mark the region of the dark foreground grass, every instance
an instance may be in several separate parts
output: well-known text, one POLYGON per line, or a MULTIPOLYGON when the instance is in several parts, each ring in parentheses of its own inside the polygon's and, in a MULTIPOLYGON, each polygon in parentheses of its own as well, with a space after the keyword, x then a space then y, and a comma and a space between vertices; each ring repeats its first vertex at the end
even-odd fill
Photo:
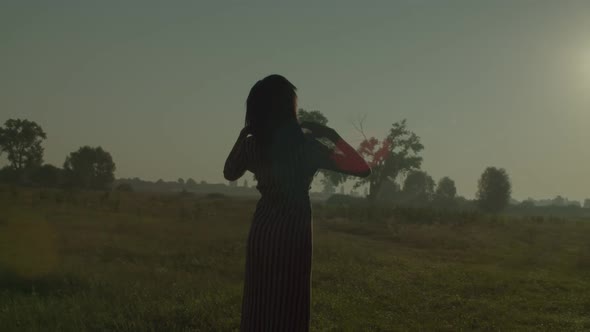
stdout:
MULTIPOLYGON (((0 331, 235 331, 239 328, 246 237, 255 201, 214 197, 198 197, 171 195, 75 193, 1 189, 0 196, 0 331)), ((352 220, 327 208, 316 206, 314 224, 314 257, 312 281, 312 331, 531 330, 590 330, 590 223, 583 221, 502 219, 491 221, 484 219, 455 223, 412 224, 391 216, 374 220, 352 220)))

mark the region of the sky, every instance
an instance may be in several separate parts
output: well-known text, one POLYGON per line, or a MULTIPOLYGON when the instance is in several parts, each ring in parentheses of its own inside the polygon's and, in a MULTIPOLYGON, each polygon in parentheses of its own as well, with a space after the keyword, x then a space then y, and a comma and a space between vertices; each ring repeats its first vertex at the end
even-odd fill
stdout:
POLYGON ((274 72, 286 76, 298 89, 299 107, 323 111, 332 127, 353 146, 362 139, 352 123, 364 115, 366 134, 382 139, 394 122, 407 118, 409 128, 420 136, 425 147, 423 167, 436 180, 446 175, 456 181, 458 193, 471 199, 475 194, 479 177, 487 166, 504 167, 511 177, 514 199, 549 198, 558 195, 580 200, 590 195, 590 1, 532 1, 522 0, 472 1, 417 0, 391 1, 22 1, 2 0, 0 10, 0 124, 10 118, 26 118, 42 125, 48 137, 44 144, 46 162, 61 166, 67 154, 84 145, 99 146, 110 152, 117 166, 116 177, 174 180, 180 177, 223 183, 223 164, 244 122, 246 96, 254 82, 274 72))

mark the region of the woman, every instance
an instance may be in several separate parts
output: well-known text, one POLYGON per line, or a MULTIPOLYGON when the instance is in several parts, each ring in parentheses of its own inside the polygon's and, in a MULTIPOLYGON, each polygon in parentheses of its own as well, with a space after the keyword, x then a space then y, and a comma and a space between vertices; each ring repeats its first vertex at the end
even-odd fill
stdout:
POLYGON ((248 237, 245 270, 245 279, 242 303, 241 331, 308 331, 310 318, 312 247, 312 220, 309 193, 311 182, 318 169, 325 169, 363 177, 370 175, 371 170, 361 156, 332 129, 315 123, 298 123, 296 87, 281 75, 271 75, 255 83, 247 99, 245 128, 241 132, 225 163, 224 176, 229 181, 238 180, 247 170, 254 173, 261 197, 257 204, 248 237), (320 143, 316 138, 326 138, 334 142, 337 152, 320 143))

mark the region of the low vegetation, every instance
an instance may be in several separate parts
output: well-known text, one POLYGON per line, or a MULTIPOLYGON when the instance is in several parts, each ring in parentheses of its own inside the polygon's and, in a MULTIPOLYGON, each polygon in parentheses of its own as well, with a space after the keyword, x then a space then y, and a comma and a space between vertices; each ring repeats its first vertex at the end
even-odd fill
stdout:
MULTIPOLYGON (((256 200, 214 196, 150 194, 121 191, 108 193, 0 187, 0 325, 3 331, 236 331, 239 326, 246 239, 256 200)), ((447 212, 416 208, 369 208, 342 203, 338 205, 314 204, 314 258, 312 280, 312 331, 471 330, 590 330, 590 224, 589 220, 542 217, 491 217, 472 211, 447 212)))

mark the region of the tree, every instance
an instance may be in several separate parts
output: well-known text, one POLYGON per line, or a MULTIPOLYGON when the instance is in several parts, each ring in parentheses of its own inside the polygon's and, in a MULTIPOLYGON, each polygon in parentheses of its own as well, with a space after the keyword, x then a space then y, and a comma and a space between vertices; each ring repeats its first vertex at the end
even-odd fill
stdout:
POLYGON ((184 179, 180 178, 179 177, 177 181, 180 185, 184 185, 185 183, 184 179))
POLYGON ((364 184, 369 184, 369 191, 368 200, 375 201, 385 181, 390 181, 395 182, 398 176, 420 168, 422 161, 422 157, 417 154, 425 147, 421 144, 419 136, 408 129, 406 119, 392 124, 388 135, 381 141, 373 137, 367 139, 362 128, 362 122, 360 122, 358 130, 366 137, 359 145, 358 152, 367 160, 372 170, 370 177, 362 178, 356 182, 355 187, 358 187, 364 184))
POLYGON ((304 122, 306 121, 319 123, 325 126, 328 122, 328 119, 318 110, 307 111, 307 110, 300 108, 298 111, 298 118, 299 122, 304 122))
POLYGON ((17 119, 9 119, 5 122, 4 127, 0 127, 0 152, 7 152, 7 158, 11 164, 11 168, 17 171, 25 169, 35 168, 41 166, 43 159, 43 153, 44 149, 41 145, 43 140, 46 139, 46 134, 40 126, 33 121, 17 119))
MULTIPOLYGON (((393 202, 400 201, 402 197, 402 192, 401 187, 397 182, 391 181, 388 177, 383 183, 380 188, 380 190, 375 199, 384 202, 389 202, 389 203, 393 202)), ((368 196, 368 189, 369 188, 365 187, 365 196, 368 196)))
POLYGON ((132 192, 134 191, 133 186, 129 183, 121 183, 116 187, 116 191, 123 192, 132 192))
POLYGON ((406 203, 412 205, 425 205, 431 202, 434 192, 435 183, 431 176, 429 176, 426 172, 419 170, 413 170, 408 172, 408 174, 405 179, 402 193, 406 203))
POLYGON ((63 175, 63 170, 59 168, 49 164, 45 164, 34 171, 31 176, 31 179, 34 183, 43 187, 53 188, 61 186, 63 175))
POLYGON ((11 167, 9 166, 5 166, 0 169, 0 182, 7 183, 16 184, 18 181, 18 172, 11 167))
POLYGON ((533 200, 529 199, 525 200, 523 200, 519 205, 518 203, 518 207, 524 209, 530 209, 535 208, 535 204, 533 200))
POLYGON ((337 186, 344 183, 348 178, 348 176, 344 174, 328 170, 321 170, 322 177, 320 181, 323 187, 322 191, 326 193, 334 193, 337 186))
POLYGON ((568 201, 567 205, 565 206, 572 207, 581 208, 582 206, 580 202, 578 201, 568 201))
MULTIPOLYGON (((322 175, 321 183, 323 187, 323 192, 331 194, 335 192, 338 185, 345 182, 348 177, 344 174, 328 170, 321 170, 320 172, 322 175)), ((326 126, 329 120, 318 110, 307 111, 307 110, 300 108, 298 111, 298 118, 299 122, 315 122, 326 126)), ((330 148, 334 148, 334 143, 327 139, 322 138, 318 140, 330 148)))
POLYGON ((439 180, 434 196, 435 205, 442 207, 455 207, 455 200, 457 191, 456 186, 454 181, 448 177, 444 177, 439 180))
POLYGON ((334 194, 336 190, 335 191, 335 187, 333 183, 325 178, 323 178, 322 181, 323 188, 322 189, 322 193, 327 194, 334 194))
POLYGON ((509 177, 506 171, 502 168, 488 167, 483 173, 478 182, 478 190, 476 195, 479 208, 484 211, 490 213, 497 213, 503 210, 509 203, 511 192, 511 185, 509 177))
POLYGON ((552 201, 551 205, 556 206, 564 206, 566 202, 565 198, 560 195, 557 195, 552 201))
POLYGON ((194 179, 190 178, 188 178, 186 182, 186 185, 189 187, 193 187, 197 185, 196 181, 194 179))
POLYGON ((66 159, 64 163, 64 168, 70 185, 77 187, 88 189, 106 189, 111 185, 114 180, 115 163, 113 161, 111 155, 100 147, 95 147, 83 146, 76 151, 71 153, 66 159))

